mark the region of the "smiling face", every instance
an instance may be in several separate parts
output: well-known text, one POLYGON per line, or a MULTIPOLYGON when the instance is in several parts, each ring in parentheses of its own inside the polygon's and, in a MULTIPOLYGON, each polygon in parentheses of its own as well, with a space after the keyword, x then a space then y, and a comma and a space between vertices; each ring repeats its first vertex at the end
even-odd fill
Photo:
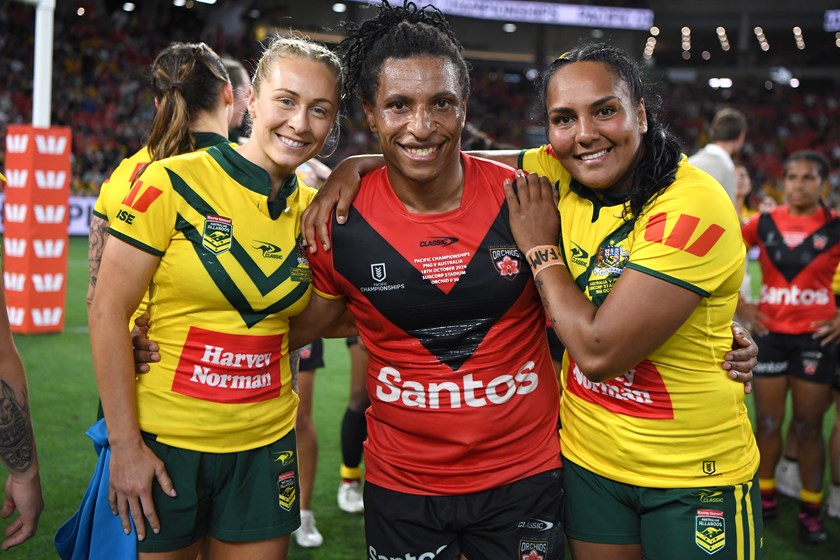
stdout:
POLYGON ((278 57, 257 90, 250 88, 248 108, 253 120, 251 140, 239 149, 241 153, 268 171, 274 177, 284 177, 293 173, 296 168, 320 152, 336 119, 339 105, 339 93, 336 73, 324 63, 301 57, 278 57))
POLYGON ((548 135, 553 150, 561 163, 577 181, 593 189, 617 194, 627 192, 632 185, 634 169, 642 154, 642 136, 647 130, 647 121, 644 108, 644 99, 634 103, 626 84, 605 62, 572 62, 556 71, 552 76, 546 95, 546 108, 548 116, 548 135))
POLYGON ((795 159, 786 164, 784 178, 784 188, 786 201, 792 213, 802 215, 810 214, 817 210, 824 186, 824 179, 820 176, 819 167, 816 163, 805 159, 795 159))
POLYGON ((457 65, 445 57, 418 56, 404 59, 387 59, 380 70, 377 90, 372 104, 364 103, 365 113, 371 130, 377 133, 392 185, 396 188, 430 188, 439 183, 460 175, 460 139, 466 116, 466 100, 462 95, 457 65))

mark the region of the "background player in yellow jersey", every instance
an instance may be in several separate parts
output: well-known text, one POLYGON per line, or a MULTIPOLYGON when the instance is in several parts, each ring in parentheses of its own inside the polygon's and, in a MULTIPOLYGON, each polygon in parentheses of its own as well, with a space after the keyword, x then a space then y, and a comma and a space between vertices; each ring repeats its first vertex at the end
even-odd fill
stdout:
MULTIPOLYGON (((92 302, 109 225, 114 219, 122 201, 129 192, 136 178, 149 162, 204 148, 226 141, 234 99, 228 74, 218 55, 204 43, 185 43, 175 42, 160 52, 151 66, 150 83, 157 111, 152 123, 147 145, 131 156, 123 160, 101 187, 91 218, 89 237, 89 285, 87 295, 88 307, 92 302)), ((240 123, 245 109, 239 115, 240 123)))
POLYGON ((525 250, 550 319, 567 350, 563 371, 562 436, 567 497, 567 532, 575 559, 668 559, 760 557, 762 523, 756 477, 758 454, 741 389, 728 381, 720 364, 731 345, 730 327, 743 274, 744 252, 737 215, 722 188, 685 161, 677 142, 658 121, 653 97, 644 95, 642 78, 635 63, 623 51, 601 44, 583 45, 557 59, 542 78, 550 148, 524 152, 522 167, 551 178, 519 175, 516 192, 510 182, 506 187, 512 228, 520 249, 525 250), (559 187, 559 216, 555 189, 559 187))
POLYGON ((323 46, 301 39, 278 38, 270 43, 257 66, 249 101, 253 132, 248 143, 236 149, 227 144, 153 163, 143 172, 141 188, 125 198, 104 253, 90 321, 94 363, 110 435, 112 507, 128 530, 130 517, 137 530, 140 559, 165 551, 167 558, 194 559, 200 550, 207 558, 285 559, 291 532, 300 524, 294 422, 298 397, 293 393, 288 351, 289 318, 304 309, 309 299, 310 268, 297 243, 300 215, 315 191, 298 183, 294 169, 318 153, 337 126, 342 73, 338 58, 323 46), (148 373, 135 381, 130 339, 124 327, 148 285, 150 290, 151 335, 159 346, 160 362, 150 365, 148 373))

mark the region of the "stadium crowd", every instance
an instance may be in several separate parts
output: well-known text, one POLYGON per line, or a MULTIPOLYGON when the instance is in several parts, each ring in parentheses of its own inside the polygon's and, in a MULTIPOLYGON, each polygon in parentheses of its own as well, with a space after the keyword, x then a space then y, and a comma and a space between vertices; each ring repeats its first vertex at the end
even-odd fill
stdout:
MULTIPOLYGON (((53 98, 63 102, 53 104, 52 125, 70 127, 73 132, 73 194, 96 196, 99 186, 121 160, 141 147, 154 111, 153 97, 145 84, 148 69, 156 53, 173 40, 206 40, 221 53, 245 62, 247 68, 258 57, 260 46, 257 41, 226 41, 223 36, 203 37, 189 26, 171 25, 162 33, 150 33, 135 19, 120 11, 109 14, 89 14, 85 17, 57 17, 54 54, 53 98)), ((691 84, 669 84, 663 104, 676 136, 682 141, 684 153, 690 154, 706 143, 706 124, 721 105, 735 106, 746 115, 750 130, 740 157, 752 176, 756 194, 763 192, 781 202, 782 163, 787 155, 801 149, 815 149, 830 157, 833 172, 830 181, 835 192, 840 186, 840 130, 830 125, 840 120, 840 95, 836 92, 813 93, 780 86, 768 93, 761 84, 750 84, 725 92, 691 84)), ((542 142, 543 128, 534 101, 535 84, 524 68, 507 68, 482 62, 473 67, 471 102, 464 144, 467 149, 530 145, 542 142)), ((31 122, 34 25, 31 7, 11 3, 0 14, 0 65, 4 69, 0 91, 0 134, 5 135, 5 125, 31 122)), ((348 155, 376 150, 375 139, 369 133, 360 108, 356 107, 342 121, 342 140, 337 151, 325 162, 331 166, 348 155)), ((0 146, 0 167, 5 160, 5 146, 0 146)))

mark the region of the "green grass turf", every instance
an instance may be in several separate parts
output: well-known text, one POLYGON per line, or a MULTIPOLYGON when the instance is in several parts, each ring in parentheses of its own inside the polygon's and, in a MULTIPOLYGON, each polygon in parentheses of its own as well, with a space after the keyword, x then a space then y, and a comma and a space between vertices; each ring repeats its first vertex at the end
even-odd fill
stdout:
MULTIPOLYGON (((91 442, 83 433, 95 418, 97 403, 96 387, 92 370, 84 300, 87 279, 86 238, 73 238, 70 244, 67 295, 68 304, 65 331, 58 335, 16 336, 16 342, 21 353, 29 376, 31 399, 46 505, 37 535, 30 541, 7 553, 2 553, 3 558, 32 560, 57 558, 51 543, 56 530, 78 507, 95 463, 91 442)), ((362 518, 339 511, 335 502, 340 459, 339 429, 349 390, 349 359, 343 340, 328 340, 325 346, 327 367, 316 374, 314 415, 320 438, 320 456, 313 503, 319 529, 326 539, 321 549, 304 550, 292 543, 289 558, 305 560, 360 560, 366 557, 362 518)), ((796 502, 782 497, 779 519, 769 522, 765 531, 765 558, 771 560, 837 560, 840 556, 840 522, 828 521, 830 542, 822 547, 806 547, 798 544, 796 537, 796 502)), ((826 421, 827 428, 833 420, 833 413, 826 421)), ((0 529, 4 529, 8 522, 0 522, 0 529)))

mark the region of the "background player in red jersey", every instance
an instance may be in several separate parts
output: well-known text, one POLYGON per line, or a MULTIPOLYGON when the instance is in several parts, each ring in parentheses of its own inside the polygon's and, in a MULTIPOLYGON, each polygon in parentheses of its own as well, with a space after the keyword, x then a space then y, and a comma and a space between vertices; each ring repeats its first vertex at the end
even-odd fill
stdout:
POLYGON ((840 339, 840 320, 832 288, 832 280, 840 258, 840 218, 820 200, 827 185, 829 165, 825 157, 815 151, 800 151, 790 155, 785 164, 784 185, 786 204, 753 217, 742 229, 746 244, 762 248, 759 259, 762 272, 761 296, 758 304, 745 302, 739 305, 738 315, 751 325, 760 348, 759 363, 755 369, 756 434, 761 451, 760 481, 764 514, 767 519, 777 516, 774 471, 781 454, 781 429, 789 389, 793 405, 793 431, 797 444, 801 480, 799 525, 800 539, 806 543, 819 544, 827 541, 820 514, 825 463, 825 444, 822 433, 823 417, 832 402, 831 388, 837 368, 837 353, 834 347, 840 339))

